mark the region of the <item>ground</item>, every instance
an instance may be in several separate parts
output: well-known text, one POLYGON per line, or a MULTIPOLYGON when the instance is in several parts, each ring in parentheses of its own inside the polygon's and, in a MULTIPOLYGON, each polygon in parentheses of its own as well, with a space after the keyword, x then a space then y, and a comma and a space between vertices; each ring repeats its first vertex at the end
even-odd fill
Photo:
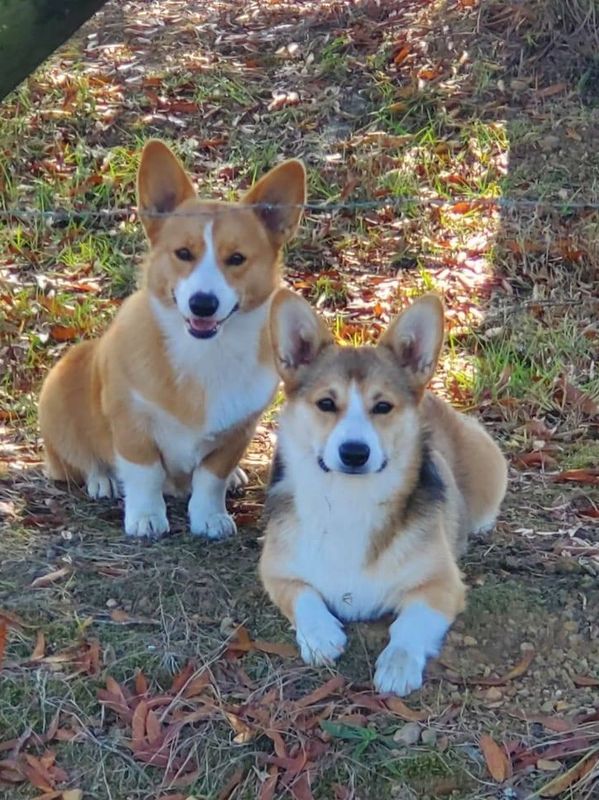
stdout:
POLYGON ((499 0, 266 2, 114 0, 0 106, 0 178, 2 207, 13 212, 0 229, 0 511, 3 529, 0 544, 0 798, 273 798, 474 798, 596 797, 599 790, 599 549, 598 328, 599 194, 597 17, 595 0, 543 0, 507 5, 499 0), (98 334, 135 283, 145 246, 134 206, 134 177, 141 146, 150 135, 164 138, 177 150, 208 197, 232 197, 282 157, 301 156, 309 169, 310 202, 330 206, 308 210, 299 236, 288 252, 284 280, 315 302, 344 342, 370 342, 409 298, 428 290, 442 291, 448 311, 448 340, 435 389, 485 422, 510 460, 509 491, 496 529, 486 538, 475 538, 463 562, 470 598, 421 690, 400 703, 371 694, 372 665, 385 636, 381 626, 353 626, 349 651, 332 671, 303 667, 293 653, 293 635, 257 584, 260 514, 276 415, 267 413, 244 463, 252 481, 244 496, 230 501, 241 532, 233 542, 206 544, 186 534, 183 504, 171 503, 172 537, 147 547, 123 538, 118 504, 90 502, 80 490, 50 485, 42 475, 36 427, 36 398, 43 375, 73 341, 98 334))

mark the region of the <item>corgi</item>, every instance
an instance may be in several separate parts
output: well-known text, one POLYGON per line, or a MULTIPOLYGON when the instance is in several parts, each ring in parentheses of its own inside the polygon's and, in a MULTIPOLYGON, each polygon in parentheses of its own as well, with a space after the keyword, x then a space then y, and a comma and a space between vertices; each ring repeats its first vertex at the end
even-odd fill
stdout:
POLYGON ((507 467, 500 449, 477 421, 460 413, 425 389, 436 367, 444 335, 443 304, 434 294, 419 298, 393 322, 375 347, 337 347, 329 330, 304 299, 284 288, 272 300, 270 322, 274 353, 287 398, 280 417, 278 439, 265 510, 267 524, 259 570, 266 592, 294 627, 301 656, 309 664, 328 664, 338 659, 346 644, 344 623, 393 615, 388 643, 377 659, 374 682, 377 691, 403 696, 421 687, 426 658, 438 654, 445 634, 465 605, 465 587, 456 561, 465 548, 468 532, 492 528, 506 489, 507 467))
POLYGON ((273 358, 268 325, 269 302, 280 281, 281 251, 298 227, 307 192, 304 164, 292 159, 273 168, 236 203, 200 199, 178 159, 164 143, 154 139, 144 146, 137 177, 138 210, 149 242, 149 253, 142 275, 142 287, 125 301, 102 338, 75 345, 52 369, 44 382, 39 403, 39 420, 48 473, 52 479, 84 482, 92 498, 113 497, 124 491, 124 529, 131 537, 157 537, 170 531, 163 492, 173 485, 190 487, 189 516, 191 534, 217 539, 235 534, 236 526, 224 507, 227 484, 255 430, 259 416, 269 404, 280 382, 273 358))

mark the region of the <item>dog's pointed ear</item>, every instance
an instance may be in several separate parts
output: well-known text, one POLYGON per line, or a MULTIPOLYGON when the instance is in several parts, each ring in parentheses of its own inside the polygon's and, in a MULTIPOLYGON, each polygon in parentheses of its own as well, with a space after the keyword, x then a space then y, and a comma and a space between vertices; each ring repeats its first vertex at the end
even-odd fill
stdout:
POLYGON ((309 303, 301 296, 287 289, 279 289, 272 300, 270 310, 270 331, 273 347, 276 367, 288 390, 294 388, 299 384, 304 369, 316 359, 324 347, 334 343, 333 336, 322 319, 315 313, 309 303))
POLYGON ((296 159, 290 159, 273 168, 254 185, 243 197, 244 203, 260 206, 253 210, 264 226, 271 240, 277 249, 281 247, 293 237, 299 224, 306 199, 306 172, 303 163, 296 159))
POLYGON ((444 337, 444 319, 443 304, 438 296, 430 294, 419 298, 393 321, 381 339, 380 345, 391 349, 402 368, 406 371, 410 384, 418 395, 422 394, 435 371, 444 337))
POLYGON ((142 154, 137 176, 137 199, 140 218, 150 241, 154 240, 166 217, 152 216, 154 214, 167 214, 173 211, 185 200, 197 196, 194 187, 180 162, 166 144, 159 140, 150 140, 145 145, 142 154))

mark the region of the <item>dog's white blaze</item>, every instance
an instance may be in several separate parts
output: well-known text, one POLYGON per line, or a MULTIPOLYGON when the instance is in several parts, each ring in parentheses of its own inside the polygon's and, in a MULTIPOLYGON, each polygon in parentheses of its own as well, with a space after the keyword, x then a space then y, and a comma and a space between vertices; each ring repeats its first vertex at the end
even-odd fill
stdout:
POLYGON ((210 439, 262 411, 269 403, 280 380, 273 366, 259 363, 260 337, 267 318, 269 300, 250 312, 237 311, 224 325, 215 337, 205 340, 196 339, 190 335, 178 309, 164 306, 157 298, 151 297, 151 304, 165 338, 174 373, 183 378, 194 378, 202 388, 205 405, 204 424, 196 432, 183 425, 175 430, 172 425, 173 417, 155 406, 152 413, 156 426, 166 431, 163 440, 173 436, 174 446, 166 445, 175 452, 182 451, 182 461, 189 463, 188 452, 198 441, 210 439))
POLYGON ((213 222, 209 221, 204 228, 203 236, 205 245, 205 250, 202 258, 187 277, 180 280, 174 290, 176 300, 180 313, 185 317, 190 318, 189 300, 196 292, 212 293, 219 299, 219 306, 214 318, 220 320, 228 316, 239 301, 239 297, 233 288, 227 282, 218 263, 213 240, 213 222))
POLYGON ((443 639, 449 627, 449 620, 441 613, 422 601, 415 601, 407 605, 390 627, 390 639, 388 645, 381 653, 378 659, 374 682, 378 692, 392 692, 403 696, 421 687, 423 670, 428 657, 437 655, 441 647, 443 639))
POLYGON ((165 502, 162 494, 165 478, 165 471, 160 461, 150 465, 141 465, 130 461, 117 454, 116 459, 117 474, 123 485, 125 504, 125 529, 127 534, 131 536, 144 536, 164 533, 169 530, 165 502))
POLYGON ((370 449, 370 455, 366 467, 370 471, 375 472, 380 469, 384 462, 385 457, 378 434, 371 421, 365 408, 362 396, 356 384, 352 383, 349 392, 349 400, 346 412, 334 428, 327 441, 322 456, 325 464, 329 469, 338 470, 343 467, 339 454, 339 448, 342 443, 350 441, 357 441, 367 444, 370 449))

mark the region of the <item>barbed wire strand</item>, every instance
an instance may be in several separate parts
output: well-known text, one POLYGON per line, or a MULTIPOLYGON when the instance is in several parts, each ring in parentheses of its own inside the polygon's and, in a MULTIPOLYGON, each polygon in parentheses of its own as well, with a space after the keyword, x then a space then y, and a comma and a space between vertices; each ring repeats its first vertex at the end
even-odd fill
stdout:
POLYGON ((252 209, 270 212, 280 209, 297 209, 312 213, 323 214, 345 211, 364 211, 382 209, 403 208, 411 206, 425 206, 451 209, 459 204, 468 204, 473 211, 483 208, 512 209, 522 208, 533 209, 555 209, 564 214, 577 210, 599 210, 599 202, 570 199, 564 199, 560 201, 525 197, 519 198, 458 196, 450 198, 430 198, 419 196, 405 196, 398 198, 385 198, 352 201, 296 204, 276 203, 228 203, 224 206, 214 205, 206 210, 198 209, 165 211, 155 210, 146 210, 142 212, 134 206, 128 206, 97 209, 85 208, 63 209, 57 208, 49 210, 23 207, 0 208, 0 219, 9 220, 45 220, 51 223, 75 221, 79 222, 86 219, 119 219, 143 216, 149 218, 214 216, 220 213, 228 213, 237 209, 252 209))

